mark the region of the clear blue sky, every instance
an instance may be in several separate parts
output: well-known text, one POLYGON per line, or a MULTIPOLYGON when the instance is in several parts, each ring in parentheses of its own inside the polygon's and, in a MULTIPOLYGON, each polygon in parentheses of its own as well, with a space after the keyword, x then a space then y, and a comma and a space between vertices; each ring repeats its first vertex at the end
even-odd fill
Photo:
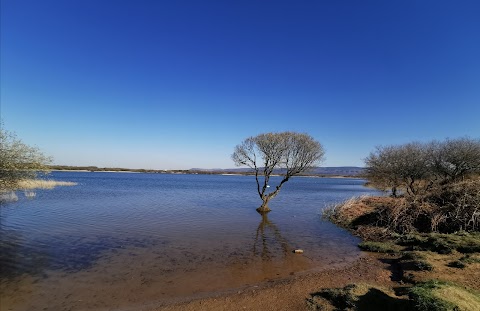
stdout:
POLYGON ((247 137, 264 132, 289 130, 309 133, 323 144, 327 151, 324 166, 364 165, 362 161, 375 146, 462 136, 480 137, 480 1, 474 1, 203 1, 1 0, 1 115, 6 129, 16 132, 25 143, 35 145, 54 158, 56 164, 168 169, 234 167, 230 157, 235 145, 247 137))

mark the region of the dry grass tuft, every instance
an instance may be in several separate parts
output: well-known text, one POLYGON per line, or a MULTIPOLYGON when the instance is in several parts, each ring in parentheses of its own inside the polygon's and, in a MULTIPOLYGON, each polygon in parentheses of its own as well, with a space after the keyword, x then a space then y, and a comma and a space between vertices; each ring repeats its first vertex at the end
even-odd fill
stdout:
POLYGON ((325 208, 323 212, 324 217, 330 220, 335 223, 339 224, 346 227, 350 226, 352 222, 361 216, 368 214, 374 211, 376 209, 371 205, 367 204, 364 202, 370 198, 367 196, 363 196, 359 197, 353 197, 341 203, 332 205, 325 208))

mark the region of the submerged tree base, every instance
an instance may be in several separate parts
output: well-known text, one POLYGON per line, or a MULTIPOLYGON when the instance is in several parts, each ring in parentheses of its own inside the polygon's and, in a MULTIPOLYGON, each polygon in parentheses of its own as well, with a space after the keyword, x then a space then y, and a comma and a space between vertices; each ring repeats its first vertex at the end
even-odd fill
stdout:
POLYGON ((267 206, 266 206, 263 205, 256 209, 256 210, 259 214, 264 215, 271 211, 271 209, 267 206))

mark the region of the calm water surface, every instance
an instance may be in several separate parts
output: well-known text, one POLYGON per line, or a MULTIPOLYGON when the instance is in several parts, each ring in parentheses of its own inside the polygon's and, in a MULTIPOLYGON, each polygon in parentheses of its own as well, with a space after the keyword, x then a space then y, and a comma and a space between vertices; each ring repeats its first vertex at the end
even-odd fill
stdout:
POLYGON ((102 310, 153 307, 188 297, 236 288, 285 277, 304 271, 346 264, 356 259, 360 253, 356 246, 358 240, 343 230, 321 219, 321 212, 324 207, 354 196, 372 194, 373 190, 363 187, 364 180, 354 179, 314 178, 295 178, 285 184, 280 193, 270 204, 272 211, 267 218, 262 218, 254 209, 260 205, 254 178, 249 176, 192 175, 117 173, 54 172, 51 179, 78 182, 76 186, 36 191, 36 198, 28 199, 19 191, 17 202, 2 205, 0 222, 1 310, 102 310), (304 255, 292 254, 295 248, 305 249, 304 255))

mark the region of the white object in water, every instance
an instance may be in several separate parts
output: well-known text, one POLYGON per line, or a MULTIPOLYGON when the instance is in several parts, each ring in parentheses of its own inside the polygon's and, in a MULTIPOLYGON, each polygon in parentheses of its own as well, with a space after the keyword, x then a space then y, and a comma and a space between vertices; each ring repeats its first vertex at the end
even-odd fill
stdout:
POLYGON ((30 199, 36 197, 36 192, 32 191, 24 191, 25 198, 26 197, 30 199))
POLYGON ((304 252, 302 249, 296 249, 295 248, 294 253, 300 254, 304 252))

